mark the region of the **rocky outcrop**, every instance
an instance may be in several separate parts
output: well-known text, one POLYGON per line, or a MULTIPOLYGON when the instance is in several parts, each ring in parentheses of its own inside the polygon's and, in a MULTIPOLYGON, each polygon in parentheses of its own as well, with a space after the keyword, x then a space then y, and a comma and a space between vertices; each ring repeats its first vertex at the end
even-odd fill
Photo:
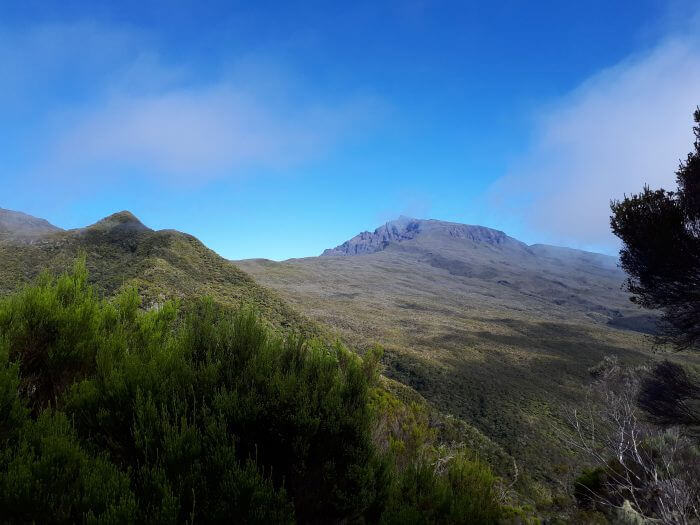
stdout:
POLYGON ((401 216, 398 220, 391 221, 371 232, 363 232, 334 248, 326 249, 321 256, 346 256, 370 254, 383 250, 392 243, 400 243, 426 235, 437 237, 442 236, 496 246, 515 243, 521 246, 522 243, 507 236, 504 232, 481 226, 467 225, 435 220, 426 220, 410 218, 401 216))
POLYGON ((392 242, 399 242, 415 238, 421 232, 420 225, 421 221, 408 218, 402 217, 397 220, 389 222, 372 232, 365 231, 340 245, 334 248, 325 250, 321 256, 336 256, 359 255, 374 253, 382 250, 392 242))

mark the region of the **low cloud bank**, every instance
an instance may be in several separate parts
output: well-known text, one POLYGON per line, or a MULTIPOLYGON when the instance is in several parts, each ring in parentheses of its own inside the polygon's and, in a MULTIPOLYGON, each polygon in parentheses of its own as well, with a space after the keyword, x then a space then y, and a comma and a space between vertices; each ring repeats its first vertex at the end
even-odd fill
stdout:
POLYGON ((686 156, 692 144, 692 112, 700 102, 700 43, 696 37, 667 38, 649 53, 630 58, 590 78, 566 97, 542 111, 538 118, 532 146, 524 157, 518 160, 507 175, 493 185, 491 192, 495 205, 518 213, 528 227, 548 238, 552 242, 614 251, 618 243, 609 230, 609 201, 640 190, 644 184, 671 189, 675 183, 674 173, 680 159, 686 156))
POLYGON ((374 96, 337 93, 332 99, 315 95, 313 85, 265 57, 248 55, 214 58, 196 66, 161 55, 152 36, 128 29, 111 29, 89 22, 42 25, 21 33, 0 29, 0 62, 13 81, 0 87, 0 109, 7 114, 17 107, 32 111, 29 121, 25 110, 16 116, 18 126, 30 121, 33 127, 32 142, 22 146, 34 164, 26 168, 30 177, 68 183, 99 182, 100 178, 130 173, 130 169, 167 181, 193 183, 210 179, 242 176, 255 169, 286 168, 323 157, 346 140, 363 134, 381 111, 381 104, 374 96))
POLYGON ((323 155, 347 130, 347 125, 364 112, 364 101, 349 101, 336 106, 276 107, 257 97, 246 87, 220 84, 192 90, 177 90, 146 97, 115 97, 104 105, 73 117, 74 121, 56 137, 51 146, 51 162, 66 168, 82 168, 116 162, 134 163, 166 177, 203 179, 224 176, 235 176, 237 170, 249 167, 285 167, 323 155))

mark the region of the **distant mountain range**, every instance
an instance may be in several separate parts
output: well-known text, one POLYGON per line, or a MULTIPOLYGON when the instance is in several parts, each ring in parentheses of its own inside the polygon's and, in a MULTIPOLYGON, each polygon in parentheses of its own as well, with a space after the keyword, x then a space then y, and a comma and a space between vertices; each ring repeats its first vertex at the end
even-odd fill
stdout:
POLYGON ((478 248, 489 245, 501 249, 511 249, 520 250, 531 255, 580 260, 603 267, 617 268, 617 259, 607 255, 568 248, 541 244, 528 245, 498 230, 482 226, 462 224, 436 220, 425 220, 402 216, 395 220, 388 222, 371 232, 363 232, 338 246, 323 251, 322 256, 341 256, 364 255, 381 251, 393 244, 430 238, 456 239, 462 241, 462 247, 478 248))
POLYGON ((496 246, 511 245, 525 245, 521 242, 507 236, 504 232, 481 226, 476 226, 433 220, 424 220, 401 216, 396 220, 388 222, 371 232, 363 232, 335 248, 323 250, 322 256, 337 256, 364 255, 377 252, 385 249, 392 244, 413 240, 419 237, 441 235, 476 243, 483 243, 496 246))
POLYGON ((44 219, 40 219, 24 213, 0 208, 0 239, 5 238, 24 238, 61 231, 61 229, 51 224, 44 219))
MULTIPOLYGON (((525 307, 531 312, 539 312, 546 316, 570 320, 572 315, 585 317, 597 323, 606 323, 644 332, 653 331, 652 317, 631 304, 621 287, 626 275, 618 268, 616 257, 568 248, 540 244, 528 245, 500 231, 491 228, 440 221, 400 217, 381 226, 373 232, 363 232, 335 247, 323 251, 322 258, 357 257, 353 263, 338 260, 333 263, 315 258, 291 260, 281 264, 289 266, 312 266, 321 269, 331 265, 339 276, 348 268, 370 269, 383 264, 400 263, 392 277, 398 279, 403 268, 410 263, 415 286, 420 286, 425 277, 430 276, 429 287, 440 296, 439 288, 452 289, 465 288, 466 295, 478 294, 484 302, 525 307)), ((270 267, 270 263, 241 263, 265 282, 266 276, 258 267, 270 267)))

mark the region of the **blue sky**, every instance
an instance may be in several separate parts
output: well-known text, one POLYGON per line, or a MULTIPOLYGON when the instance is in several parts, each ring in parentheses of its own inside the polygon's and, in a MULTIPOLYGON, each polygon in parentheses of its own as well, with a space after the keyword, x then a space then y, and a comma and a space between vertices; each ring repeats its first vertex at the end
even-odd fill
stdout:
POLYGON ((0 153, 0 206, 41 216, 66 229, 87 225, 113 212, 128 208, 152 228, 173 228, 191 233, 227 258, 265 257, 279 259, 312 255, 401 214, 497 227, 527 242, 547 242, 611 252, 617 247, 607 228, 608 199, 639 190, 643 183, 671 187, 676 163, 691 147, 691 112, 700 101, 700 16, 694 2, 629 1, 548 2, 414 2, 175 2, 49 2, 0 2, 0 153))

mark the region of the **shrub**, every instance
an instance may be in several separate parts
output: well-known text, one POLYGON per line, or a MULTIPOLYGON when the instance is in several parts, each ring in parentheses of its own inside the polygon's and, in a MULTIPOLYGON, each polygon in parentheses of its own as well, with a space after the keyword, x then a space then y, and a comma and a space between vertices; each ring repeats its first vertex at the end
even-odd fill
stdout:
POLYGON ((105 307, 95 296, 87 282, 87 274, 84 260, 79 260, 72 275, 65 275, 55 280, 49 274, 43 273, 35 286, 31 286, 0 303, 0 327, 9 360, 19 360, 21 370, 22 388, 30 404, 36 411, 53 402, 73 379, 92 372, 97 344, 101 343, 104 329, 112 310, 105 307))
POLYGON ((574 495, 579 505, 585 508, 590 508, 595 509, 599 499, 607 496, 605 488, 608 477, 605 469, 599 467, 590 469, 584 469, 580 475, 574 480, 574 495))
POLYGON ((78 261, 73 273, 55 279, 46 275, 16 295, 0 301, 0 503, 3 518, 11 521, 106 522, 180 522, 233 520, 248 523, 307 523, 361 521, 444 523, 493 523, 499 512, 493 492, 494 477, 483 464, 461 453, 447 462, 431 447, 420 445, 432 435, 416 408, 402 409, 377 395, 379 351, 370 352, 364 360, 341 346, 291 335, 280 337, 250 310, 229 311, 207 299, 189 300, 184 307, 171 301, 148 311, 141 310, 137 290, 127 289, 111 300, 100 299, 88 285, 84 259, 78 261), (389 448, 376 446, 378 409, 391 407, 395 414, 412 415, 406 422, 391 418, 402 431, 389 448), (397 446, 399 436, 411 446, 397 446))
POLYGON ((25 424, 16 443, 5 448, 0 460, 0 506, 3 510, 2 519, 11 522, 81 522, 122 523, 134 521, 136 514, 135 498, 130 489, 129 477, 120 471, 104 457, 93 457, 82 448, 65 414, 53 412, 49 409, 42 412, 38 419, 25 424))
POLYGON ((478 523, 482 524, 497 523, 501 515, 494 491, 494 478, 489 468, 475 459, 468 459, 464 453, 459 453, 445 463, 444 471, 440 472, 441 461, 439 457, 436 462, 425 459, 417 462, 402 472, 395 481, 388 504, 381 521, 385 524, 467 524, 478 523))

